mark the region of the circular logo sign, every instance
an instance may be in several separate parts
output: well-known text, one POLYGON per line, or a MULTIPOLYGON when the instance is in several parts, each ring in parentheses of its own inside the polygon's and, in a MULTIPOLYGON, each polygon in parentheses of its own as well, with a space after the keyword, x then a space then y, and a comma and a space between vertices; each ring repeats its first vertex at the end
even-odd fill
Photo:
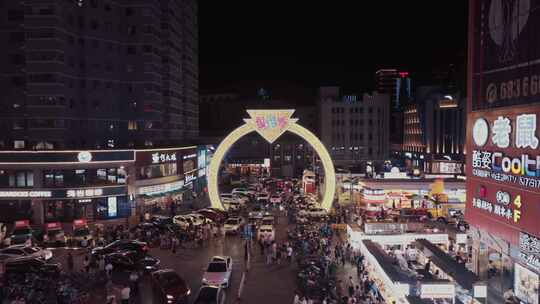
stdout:
POLYGON ((90 162, 92 159, 92 154, 88 151, 81 151, 83 152, 79 152, 77 157, 79 162, 90 162))
POLYGON ((481 146, 485 145, 488 139, 489 133, 489 128, 488 124, 486 120, 482 118, 478 118, 474 123, 472 133, 473 131, 473 139, 475 143, 477 146, 481 146))

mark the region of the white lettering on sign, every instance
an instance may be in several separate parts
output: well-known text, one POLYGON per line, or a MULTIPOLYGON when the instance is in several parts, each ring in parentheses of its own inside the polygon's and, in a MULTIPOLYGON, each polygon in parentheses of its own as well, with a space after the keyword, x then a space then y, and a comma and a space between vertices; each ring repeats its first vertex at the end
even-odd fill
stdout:
POLYGON ((510 143, 510 138, 511 130, 510 119, 500 116, 493 122, 492 133, 492 141, 497 147, 501 148, 505 148, 509 147, 510 143))
POLYGON ((89 197, 102 196, 103 194, 103 189, 99 188, 95 188, 97 189, 81 189, 67 190, 66 193, 66 197, 71 198, 80 198, 89 197))
POLYGON ((52 192, 50 191, 0 191, 0 197, 7 198, 12 198, 10 197, 17 198, 45 198, 52 197, 52 192))
POLYGON ((535 149, 538 147, 539 141, 535 134, 536 132, 536 114, 524 114, 522 115, 518 115, 516 121, 516 130, 515 143, 517 148, 525 148, 529 147, 535 149))
POLYGON ((176 156, 176 152, 172 153, 161 153, 157 152, 152 154, 152 164, 157 164, 169 162, 178 160, 177 159, 176 156))
POLYGON ((190 183, 194 180, 196 179, 196 178, 195 174, 192 173, 190 174, 185 175, 184 183, 186 184, 186 185, 190 183))
MULTIPOLYGON (((512 209, 496 204, 492 204, 492 203, 482 199, 477 198, 473 198, 472 201, 472 206, 475 208, 481 209, 489 213, 505 219, 507 220, 511 220, 514 218, 514 214, 512 209)), ((516 215, 516 219, 514 219, 516 222, 520 219, 516 215)))
POLYGON ((192 154, 186 155, 183 156, 184 161, 186 159, 194 158, 197 157, 197 154, 195 153, 192 154))

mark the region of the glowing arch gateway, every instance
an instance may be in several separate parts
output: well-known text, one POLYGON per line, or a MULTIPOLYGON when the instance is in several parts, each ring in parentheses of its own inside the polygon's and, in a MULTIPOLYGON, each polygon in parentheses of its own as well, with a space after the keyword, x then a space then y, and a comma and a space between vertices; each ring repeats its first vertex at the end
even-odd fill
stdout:
POLYGON ((218 176, 220 165, 227 151, 242 137, 254 131, 257 132, 270 143, 274 142, 280 136, 285 132, 288 131, 299 136, 311 145, 321 160, 325 174, 324 191, 321 207, 327 210, 331 208, 335 193, 336 178, 333 163, 327 150, 320 140, 311 132, 307 129, 297 124, 298 119, 290 118, 295 110, 291 109, 283 110, 246 110, 251 118, 249 119, 244 119, 245 123, 230 133, 220 144, 216 150, 211 160, 209 173, 207 177, 208 181, 208 192, 212 207, 215 208, 224 209, 220 199, 218 188, 218 176))

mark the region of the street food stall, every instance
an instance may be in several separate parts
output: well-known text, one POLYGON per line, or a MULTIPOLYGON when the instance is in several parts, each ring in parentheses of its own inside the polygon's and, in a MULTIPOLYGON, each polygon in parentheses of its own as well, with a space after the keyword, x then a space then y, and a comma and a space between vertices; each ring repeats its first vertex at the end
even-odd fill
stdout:
POLYGON ((386 198, 386 194, 384 190, 380 189, 375 189, 364 187, 361 191, 360 196, 360 200, 359 204, 361 209, 366 217, 377 217, 385 208, 386 198))

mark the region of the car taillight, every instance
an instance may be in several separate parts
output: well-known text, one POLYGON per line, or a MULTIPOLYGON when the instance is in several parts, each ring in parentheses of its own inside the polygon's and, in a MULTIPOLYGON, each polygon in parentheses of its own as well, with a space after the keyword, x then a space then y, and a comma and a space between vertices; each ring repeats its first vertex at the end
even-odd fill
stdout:
POLYGON ((145 245, 142 249, 144 251, 148 251, 149 250, 148 246, 145 245))

